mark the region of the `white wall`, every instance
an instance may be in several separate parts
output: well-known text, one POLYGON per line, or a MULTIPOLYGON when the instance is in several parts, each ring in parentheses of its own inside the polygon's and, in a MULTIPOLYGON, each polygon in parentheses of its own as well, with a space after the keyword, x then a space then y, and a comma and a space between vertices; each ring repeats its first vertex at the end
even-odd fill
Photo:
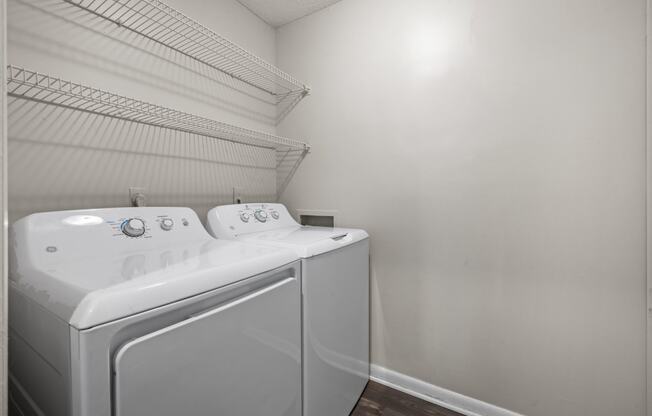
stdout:
MULTIPOLYGON (((244 197, 250 199, 271 199, 276 193, 276 156, 274 152, 97 116, 13 99, 9 107, 9 186, 10 216, 14 219, 35 211, 129 205, 128 187, 145 187, 149 205, 188 205, 202 213, 219 203, 230 203, 233 186, 241 188, 244 197)), ((142 100, 245 127, 275 132, 276 107, 269 97, 251 89, 233 90, 234 81, 185 57, 60 0, 9 0, 8 47, 9 63, 142 100)), ((167 3, 270 62, 275 62, 275 30, 255 16, 235 0, 201 1, 174 1, 167 3)))
POLYGON ((277 64, 310 84, 314 92, 280 125, 279 134, 310 138, 313 148, 282 199, 293 209, 338 209, 340 225, 366 227, 372 236, 372 362, 422 380, 529 416, 644 415, 645 390, 645 0, 458 0, 346 0, 316 14, 279 29, 277 64))

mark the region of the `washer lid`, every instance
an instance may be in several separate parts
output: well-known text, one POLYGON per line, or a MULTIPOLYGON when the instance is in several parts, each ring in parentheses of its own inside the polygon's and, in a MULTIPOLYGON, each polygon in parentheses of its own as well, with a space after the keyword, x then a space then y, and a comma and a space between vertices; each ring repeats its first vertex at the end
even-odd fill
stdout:
POLYGON ((10 231, 11 269, 11 285, 77 328, 84 329, 135 314, 224 286, 274 269, 299 259, 293 251, 232 241, 216 241, 206 233, 194 212, 187 208, 120 208, 98 210, 57 212, 31 215, 16 222, 10 231), (137 238, 125 236, 120 229, 127 218, 140 218, 146 225, 145 234, 137 238), (165 230, 162 223, 164 219, 172 219, 172 230, 165 230))
POLYGON ((362 240, 368 238, 368 234, 364 230, 356 229, 300 226, 293 226, 263 232, 246 234, 240 236, 237 240, 258 244, 262 244, 293 249, 299 257, 306 258, 314 256, 330 251, 338 249, 362 240))

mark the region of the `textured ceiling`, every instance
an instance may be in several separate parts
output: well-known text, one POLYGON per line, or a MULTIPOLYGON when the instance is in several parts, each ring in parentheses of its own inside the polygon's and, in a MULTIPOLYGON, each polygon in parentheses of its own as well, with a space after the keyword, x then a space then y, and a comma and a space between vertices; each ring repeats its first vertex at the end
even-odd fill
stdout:
POLYGON ((255 14, 272 26, 278 27, 315 12, 336 3, 341 0, 237 0, 255 14))

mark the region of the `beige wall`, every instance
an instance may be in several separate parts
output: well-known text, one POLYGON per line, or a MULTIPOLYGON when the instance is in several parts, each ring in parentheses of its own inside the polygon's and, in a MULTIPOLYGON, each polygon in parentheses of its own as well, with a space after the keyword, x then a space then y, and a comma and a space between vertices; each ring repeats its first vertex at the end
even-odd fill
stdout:
MULTIPOLYGON (((129 205, 128 187, 145 187, 149 205, 189 205, 201 214, 214 205, 232 202, 232 187, 239 187, 245 198, 265 200, 276 197, 276 156, 273 152, 101 117, 12 99, 9 108, 9 168, 10 216, 12 220, 35 211, 129 205)), ((131 97, 249 128, 275 132, 276 108, 270 97, 250 89, 236 90, 232 80, 189 59, 59 0, 8 0, 9 18, 9 63, 131 97)), ((167 2, 233 41, 273 63, 275 59, 275 31, 235 0, 200 1, 175 0, 167 2)))
MULTIPOLYGON (((6 183, 7 177, 7 156, 6 95, 6 84, 1 82, 0 91, 0 205, 3 221, 0 231, 0 415, 6 415, 8 411, 8 394, 7 390, 8 370, 7 364, 8 352, 8 314, 7 287, 8 283, 7 262, 7 189, 6 183)), ((0 50, 0 79, 5 79, 6 43, 6 0, 0 0, 0 50)))
POLYGON ((647 354, 647 416, 652 416, 652 220, 652 115, 652 44, 649 40, 652 35, 652 0, 646 0, 647 4, 647 36, 648 40, 647 45, 647 98, 646 102, 647 106, 647 118, 646 122, 647 128, 647 161, 646 165, 647 171, 647 242, 646 252, 647 256, 647 354))
POLYGON ((279 29, 277 64, 312 85, 313 93, 279 127, 280 134, 310 138, 313 148, 282 199, 293 209, 336 209, 341 225, 365 227, 372 236, 372 351, 373 363, 529 416, 641 416, 645 410, 645 0, 478 0, 348 0, 279 29))

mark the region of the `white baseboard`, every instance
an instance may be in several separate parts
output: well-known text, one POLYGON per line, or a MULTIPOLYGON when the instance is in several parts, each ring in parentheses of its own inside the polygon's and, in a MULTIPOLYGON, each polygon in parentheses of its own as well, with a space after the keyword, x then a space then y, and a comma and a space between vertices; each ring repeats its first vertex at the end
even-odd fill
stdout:
POLYGON ((430 384, 418 379, 372 364, 371 367, 371 380, 432 403, 467 416, 524 416, 497 406, 430 384))

